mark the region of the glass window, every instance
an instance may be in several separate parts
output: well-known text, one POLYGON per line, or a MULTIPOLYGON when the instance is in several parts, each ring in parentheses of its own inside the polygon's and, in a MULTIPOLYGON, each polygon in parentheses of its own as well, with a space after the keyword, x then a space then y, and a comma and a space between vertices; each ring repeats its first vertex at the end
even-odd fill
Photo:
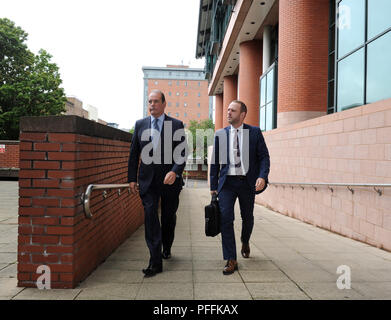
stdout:
POLYGON ((267 77, 267 81, 266 98, 266 102, 268 103, 272 101, 273 97, 273 88, 274 80, 273 82, 274 74, 274 69, 273 69, 268 73, 267 77))
POLYGON ((337 105, 337 110, 340 111, 356 106, 360 106, 364 104, 364 50, 363 48, 342 60, 338 64, 338 78, 337 105))
POLYGON ((264 130, 272 130, 273 128, 273 106, 272 102, 271 102, 266 105, 266 129, 264 130))
POLYGON ((364 44, 365 40, 365 4, 366 0, 344 0, 340 2, 338 9, 338 56, 339 58, 345 55, 355 49, 364 44))
POLYGON ((264 106, 266 103, 266 77, 263 77, 261 80, 261 89, 260 96, 261 106, 264 106))
POLYGON ((200 113, 197 113, 197 117, 200 118, 200 113))
POLYGON ((370 39, 382 32, 391 27, 391 21, 390 17, 391 7, 391 0, 368 0, 368 39, 370 39))
POLYGON ((172 94, 170 90, 169 92, 169 96, 173 95, 172 94))
POLYGON ((367 51, 367 103, 370 103, 391 97, 391 64, 390 60, 391 44, 391 32, 388 33, 368 44, 367 51))
POLYGON ((179 81, 176 82, 177 86, 181 85, 180 84, 179 81))
POLYGON ((202 96, 201 95, 200 91, 199 93, 198 91, 198 97, 202 96))
POLYGON ((267 130, 266 129, 266 117, 265 106, 264 106, 260 108, 260 129, 263 131, 267 130))

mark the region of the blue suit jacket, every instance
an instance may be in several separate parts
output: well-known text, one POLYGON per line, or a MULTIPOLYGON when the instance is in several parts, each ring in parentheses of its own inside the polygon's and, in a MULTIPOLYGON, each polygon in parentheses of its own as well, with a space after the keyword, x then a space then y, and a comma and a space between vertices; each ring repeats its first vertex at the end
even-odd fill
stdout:
POLYGON ((152 144, 150 136, 151 123, 150 116, 136 122, 131 144, 128 166, 128 182, 138 182, 140 195, 145 194, 153 179, 154 175, 158 175, 162 180, 169 171, 174 171, 181 180, 185 164, 185 160, 187 155, 187 147, 184 129, 183 122, 165 115, 164 121, 160 137, 161 152, 158 152, 153 161, 149 162, 152 158, 152 144), (174 150, 178 151, 174 154, 174 150))
MULTIPOLYGON (((265 179, 266 183, 265 187, 256 193, 262 192, 266 189, 268 181, 268 176, 270 168, 270 160, 269 153, 260 128, 244 124, 243 125, 243 142, 241 151, 243 160, 243 164, 247 172, 246 176, 249 186, 254 187, 254 193, 255 191, 255 184, 257 179, 261 178, 265 179)), ((229 146, 230 126, 223 129, 218 130, 215 135, 210 171, 210 190, 216 190, 220 192, 225 182, 229 167, 229 146)))

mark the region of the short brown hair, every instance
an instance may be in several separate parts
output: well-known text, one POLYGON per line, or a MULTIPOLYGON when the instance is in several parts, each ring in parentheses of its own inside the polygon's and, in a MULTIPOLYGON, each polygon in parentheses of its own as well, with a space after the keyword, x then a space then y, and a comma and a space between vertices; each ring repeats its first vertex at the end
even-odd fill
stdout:
POLYGON ((240 113, 244 113, 243 112, 247 113, 247 107, 244 102, 243 102, 239 100, 235 100, 230 103, 235 103, 240 104, 241 108, 240 106, 240 113))

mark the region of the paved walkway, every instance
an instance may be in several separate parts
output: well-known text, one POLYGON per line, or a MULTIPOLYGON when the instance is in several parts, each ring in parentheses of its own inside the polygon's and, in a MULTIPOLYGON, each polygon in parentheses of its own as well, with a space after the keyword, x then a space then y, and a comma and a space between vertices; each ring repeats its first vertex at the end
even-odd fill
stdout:
MULTIPOLYGON (((238 258, 239 271, 229 276, 223 276, 222 271, 223 265, 220 236, 211 239, 204 235, 203 206, 210 201, 208 188, 190 185, 182 191, 175 239, 171 259, 164 263, 164 272, 152 278, 144 279, 141 270, 148 263, 148 254, 144 239, 144 230, 142 226, 84 281, 76 289, 60 290, 43 290, 16 287, 17 215, 17 181, 0 181, 0 299, 141 299, 145 300, 164 299, 230 299, 234 300, 273 299, 391 299, 391 253, 370 246, 332 233, 279 214, 259 206, 255 206, 255 224, 251 244, 251 259, 238 258), (337 289, 337 279, 342 275, 337 273, 337 268, 343 264, 351 269, 351 289, 337 289)), ((240 217, 237 213, 236 228, 236 236, 239 243, 240 227, 240 217)))

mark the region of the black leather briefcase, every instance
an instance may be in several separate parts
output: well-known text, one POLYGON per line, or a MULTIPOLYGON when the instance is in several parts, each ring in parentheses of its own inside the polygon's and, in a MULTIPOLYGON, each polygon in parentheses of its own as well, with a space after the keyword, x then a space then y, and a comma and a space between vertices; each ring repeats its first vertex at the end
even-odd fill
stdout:
POLYGON ((213 194, 215 195, 212 195, 211 203, 209 205, 205 206, 205 232, 206 236, 210 236, 213 237, 219 234, 220 232, 220 212, 217 195, 213 194))

